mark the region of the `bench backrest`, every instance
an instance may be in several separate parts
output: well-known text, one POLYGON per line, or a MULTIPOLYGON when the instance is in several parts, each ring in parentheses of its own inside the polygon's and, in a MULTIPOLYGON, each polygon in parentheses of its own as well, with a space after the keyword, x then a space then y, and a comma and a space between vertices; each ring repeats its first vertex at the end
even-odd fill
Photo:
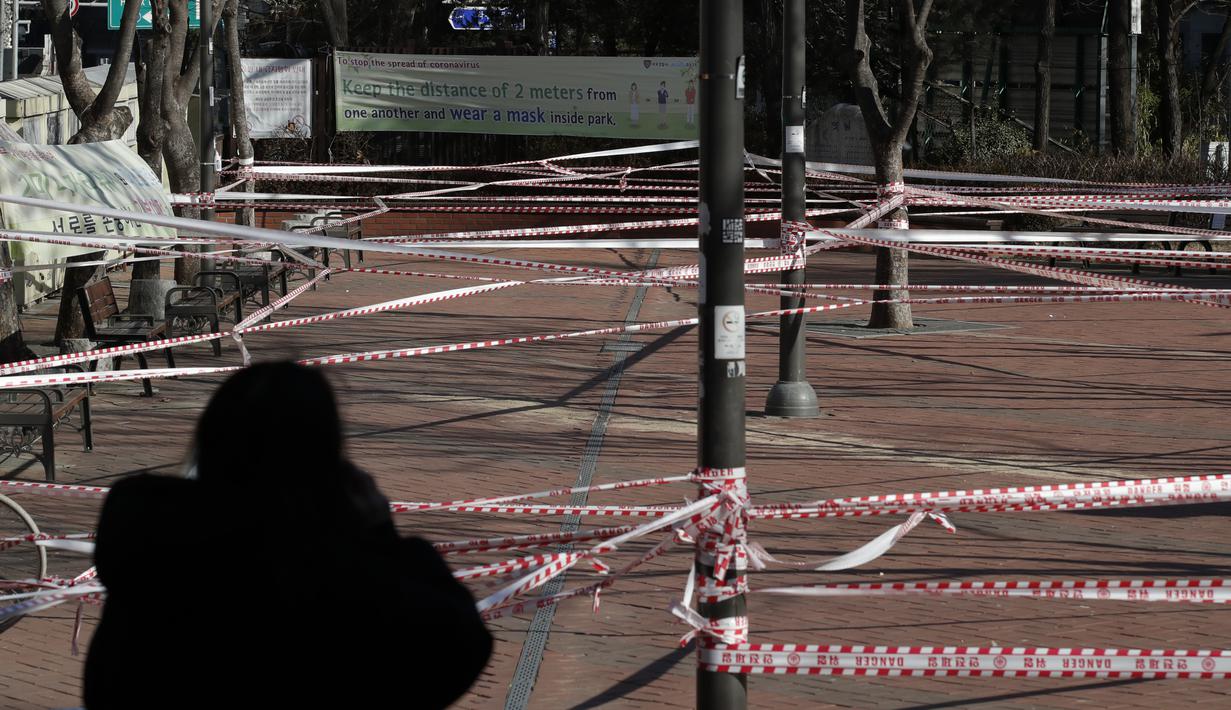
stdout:
POLYGON ((79 301, 88 336, 92 335, 95 324, 106 323, 108 319, 120 313, 112 286, 109 277, 105 277, 79 289, 78 294, 79 301))
POLYGON ((343 213, 335 211, 323 214, 313 220, 314 225, 327 224, 325 234, 334 237, 352 239, 362 237, 362 220, 356 220, 348 221, 343 213))

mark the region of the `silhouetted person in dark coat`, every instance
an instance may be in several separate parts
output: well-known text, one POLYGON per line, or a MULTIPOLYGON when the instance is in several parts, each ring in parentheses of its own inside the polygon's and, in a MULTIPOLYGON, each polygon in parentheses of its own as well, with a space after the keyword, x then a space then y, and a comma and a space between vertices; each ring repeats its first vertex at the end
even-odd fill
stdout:
POLYGON ((109 593, 85 663, 84 696, 88 708, 316 708, 442 708, 460 697, 479 675, 491 652, 491 638, 475 610, 473 599, 427 542, 398 536, 385 501, 370 478, 343 459, 339 416, 331 390, 318 372, 287 363, 255 365, 236 374, 217 391, 199 422, 195 443, 197 480, 141 475, 120 481, 106 499, 98 529, 95 565, 109 593))

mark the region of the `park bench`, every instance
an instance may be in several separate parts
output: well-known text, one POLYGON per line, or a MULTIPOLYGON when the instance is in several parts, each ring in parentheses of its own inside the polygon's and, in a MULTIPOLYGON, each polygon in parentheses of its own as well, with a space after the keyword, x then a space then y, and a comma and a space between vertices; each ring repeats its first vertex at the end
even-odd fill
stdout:
MULTIPOLYGON (((1213 252, 1212 241, 1198 237, 1159 232, 1154 240, 1117 244, 1121 248, 1144 249, 1162 249, 1176 251, 1187 251, 1194 246, 1198 251, 1213 252)), ((1100 212, 1098 216, 1109 219, 1130 221, 1147 224, 1175 226, 1179 223, 1179 213, 1169 213, 1154 211, 1131 211, 1122 211, 1100 212)), ((1078 226, 1063 228, 1057 231, 1090 231, 1088 227, 1078 226)), ((1170 267, 1172 276, 1179 277, 1183 275, 1183 268, 1179 266, 1170 267)), ((1141 264, 1133 263, 1130 267, 1130 273, 1136 275, 1141 274, 1141 264)), ((1080 259, 1083 268, 1090 268, 1091 262, 1087 259, 1080 259)), ((1056 266, 1058 261, 1057 257, 1052 257, 1048 259, 1049 266, 1056 266)), ((1219 269, 1210 268, 1207 273, 1214 274, 1219 273, 1219 269)), ((1212 224, 1203 224, 1201 228, 1212 228, 1212 224)), ((1124 231, 1117 228, 1110 231, 1124 231)))
MULTIPOLYGON (((0 434, 0 450, 13 455, 29 452, 43 465, 46 482, 55 482, 55 428, 68 420, 75 409, 78 413, 85 451, 92 451, 93 445, 90 399, 91 391, 88 383, 58 387, 8 389, 0 391, 0 426, 5 428, 0 434), (35 451, 34 445, 41 442, 41 453, 35 451)), ((56 371, 83 371, 79 365, 70 365, 41 371, 37 374, 49 374, 56 371)))
MULTIPOLYGON (((220 317, 229 307, 234 309, 234 322, 238 323, 243 320, 243 285, 238 274, 233 271, 203 270, 194 277, 194 286, 176 286, 167 292, 165 298, 165 333, 167 338, 174 337, 175 319, 202 318, 209 322, 213 333, 220 333, 220 317)), ((221 342, 215 338, 211 343, 215 356, 221 356, 221 342)))
MULTIPOLYGON (((317 215, 313 214, 299 214, 293 219, 282 221, 282 227, 283 231, 300 232, 308 232, 314 228, 313 220, 317 215)), ((284 247, 284 249, 291 249, 309 258, 318 259, 328 269, 330 262, 329 255, 331 250, 314 247, 284 247)), ((315 277, 317 270, 309 268, 307 272, 309 278, 315 277)), ((312 290, 317 289, 314 284, 312 290)))
MULTIPOLYGON (((284 257, 278 250, 266 250, 242 253, 241 256, 265 259, 267 263, 258 265, 246 264, 237 264, 228 270, 238 276, 243 299, 251 299, 259 293, 261 306, 270 304, 270 283, 277 282, 281 295, 286 295, 288 291, 288 272, 284 257)), ((211 283, 207 281, 203 285, 210 285, 217 288, 222 287, 219 283, 211 283)))
MULTIPOLYGON (((356 241, 362 238, 362 228, 359 222, 347 222, 341 212, 318 212, 316 213, 298 213, 294 219, 284 221, 282 225, 284 230, 299 232, 309 232, 333 238, 356 241)), ((337 249, 304 247, 300 251, 310 256, 319 256, 321 262, 326 268, 330 268, 330 251, 337 251, 341 254, 346 268, 351 268, 352 262, 351 249, 337 249)), ((359 262, 363 262, 363 254, 361 250, 356 250, 359 262)))
MULTIPOLYGON (((104 277, 77 290, 78 298, 83 317, 86 338, 103 346, 125 345, 159 339, 166 335, 166 323, 156 323, 152 315, 120 312, 109 277, 104 277)), ((148 362, 144 353, 134 353, 141 369, 148 369, 148 362)), ((168 367, 175 367, 173 354, 171 348, 164 348, 168 367)), ((152 396, 153 390, 149 379, 145 377, 142 381, 146 396, 152 396)), ((91 369, 96 368, 96 360, 91 362, 91 369)), ((122 357, 116 357, 117 364, 122 357)))
MULTIPOLYGON (((355 241, 362 240, 362 226, 360 221, 345 222, 345 218, 339 211, 313 215, 310 220, 312 227, 316 228, 323 224, 326 225, 323 234, 330 237, 355 241)), ((346 268, 351 268, 352 264, 351 250, 340 250, 342 254, 346 268)), ((354 250, 358 261, 362 263, 364 259, 363 250, 354 250)), ((328 266, 328 260, 324 263, 328 266)))

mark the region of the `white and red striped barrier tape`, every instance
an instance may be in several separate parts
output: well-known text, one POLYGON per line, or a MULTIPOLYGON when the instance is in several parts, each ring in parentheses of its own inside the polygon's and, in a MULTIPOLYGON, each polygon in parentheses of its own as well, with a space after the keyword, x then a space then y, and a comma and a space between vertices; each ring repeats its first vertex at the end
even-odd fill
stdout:
POLYGON ((930 596, 980 598, 1025 598, 1051 600, 1150 602, 1231 603, 1231 579, 1147 579, 1143 580, 1056 580, 868 583, 824 584, 756 589, 755 593, 817 597, 930 596))
POLYGON ((876 646, 741 643, 737 644, 702 644, 698 651, 700 667, 708 671, 727 673, 889 676, 960 676, 1102 678, 1231 678, 1231 652, 1219 650, 1158 650, 1089 648, 876 646))

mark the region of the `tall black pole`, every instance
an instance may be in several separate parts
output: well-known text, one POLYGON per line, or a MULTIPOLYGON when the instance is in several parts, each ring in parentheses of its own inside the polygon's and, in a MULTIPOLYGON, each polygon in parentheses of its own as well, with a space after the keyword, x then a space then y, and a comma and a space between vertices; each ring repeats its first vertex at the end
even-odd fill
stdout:
MULTIPOLYGON (((699 350, 700 360, 698 418, 698 465, 701 470, 738 471, 742 477, 745 461, 745 424, 744 233, 743 0, 702 0, 700 22, 700 227, 699 350)), ((745 676, 697 669, 697 707, 701 710, 743 710, 747 704, 747 680, 745 676)), ((712 621, 746 617, 746 598, 741 594, 713 603, 698 603, 698 613, 712 621)), ((695 564, 699 575, 712 576, 715 559, 704 551, 699 537, 695 564)), ((732 564, 723 578, 733 585, 737 572, 732 564)), ((697 642, 714 643, 714 638, 702 633, 697 642)), ((721 628, 727 625, 721 622, 710 625, 721 628)))
MULTIPOLYGON (((215 111, 214 90, 214 22, 212 0, 198 0, 201 44, 199 88, 200 182, 200 192, 207 194, 213 193, 217 183, 217 176, 215 164, 216 147, 214 115, 215 111)), ((208 207, 201 210, 201 219, 213 220, 214 210, 208 207)))
MULTIPOLYGON (((785 0, 783 23, 782 108, 783 147, 782 152, 782 253, 797 256, 790 267, 781 272, 780 281, 786 289, 805 283, 805 274, 801 228, 806 228, 805 205, 805 25, 805 0, 785 0)), ((765 413, 770 416, 795 417, 814 417, 819 415, 816 395, 812 386, 807 382, 806 361, 806 315, 780 316, 779 359, 778 381, 770 391, 766 402, 765 413)), ((804 306, 803 297, 783 295, 780 302, 781 309, 795 309, 804 306)))

